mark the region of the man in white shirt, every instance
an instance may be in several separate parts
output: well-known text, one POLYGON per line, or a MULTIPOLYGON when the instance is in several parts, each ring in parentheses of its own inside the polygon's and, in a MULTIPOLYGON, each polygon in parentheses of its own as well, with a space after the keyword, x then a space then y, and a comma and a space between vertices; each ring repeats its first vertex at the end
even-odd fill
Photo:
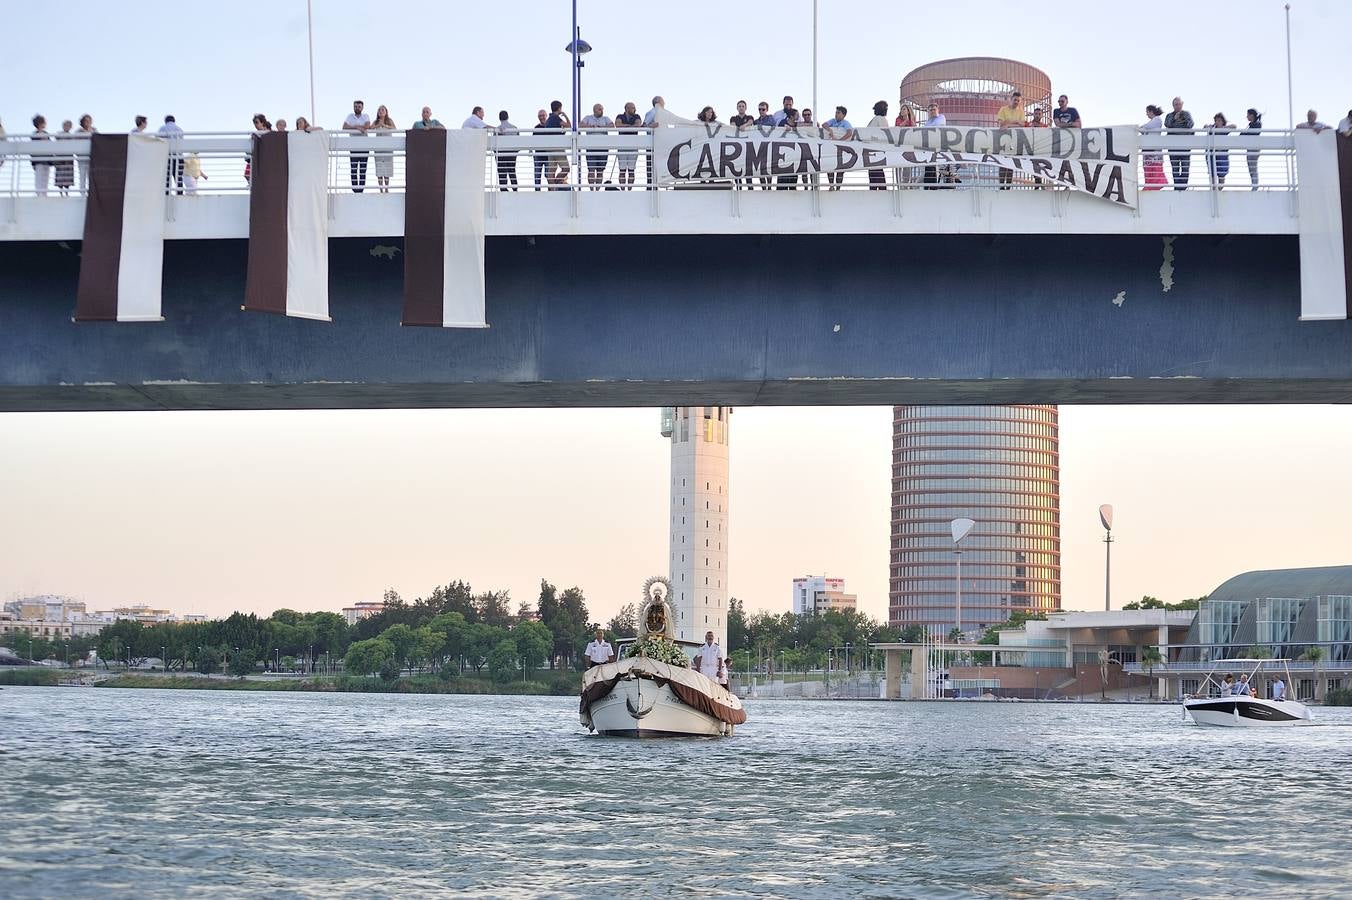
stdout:
MULTIPOLYGON (((604 179, 604 175, 608 160, 608 151, 592 151, 586 153, 587 180, 592 190, 599 190, 604 179)), ((604 114, 603 104, 597 103, 593 106, 592 114, 584 116, 580 119, 580 124, 583 129, 595 131, 604 131, 614 125, 612 119, 604 114)))
POLYGON ((1272 699, 1279 701, 1284 700, 1285 686, 1284 680, 1278 675, 1272 685, 1272 699))
POLYGON ((665 105, 664 100, 660 95, 652 97, 652 108, 645 114, 642 125, 648 128, 657 127, 658 123, 659 110, 665 111, 665 105))
POLYGON ((614 657, 614 652, 610 643, 605 640, 605 634, 603 629, 597 628, 595 632, 595 639, 586 646, 585 653, 588 668, 605 664, 612 661, 614 657))
MULTIPOLYGON (((369 152, 365 151, 352 151, 350 155, 350 182, 354 193, 362 193, 364 190, 369 152)), ((356 133, 361 136, 365 136, 370 126, 370 117, 364 113, 364 101, 356 99, 353 103, 353 112, 345 118, 342 130, 356 133)))
POLYGON ((462 123, 462 129, 483 129, 489 127, 484 119, 484 108, 477 106, 473 108, 471 115, 462 123))
MULTIPOLYGON (((166 177, 166 187, 172 189, 177 188, 176 193, 181 195, 183 191, 183 158, 172 151, 169 156, 166 177)), ((164 123, 158 130, 158 135, 171 141, 171 152, 174 147, 174 142, 183 137, 184 132, 176 123, 176 118, 172 115, 165 115, 164 123)))
POLYGON ((1310 129, 1317 133, 1328 128, 1326 124, 1318 120, 1318 114, 1316 110, 1311 109, 1307 111, 1307 117, 1306 121, 1301 123, 1296 126, 1297 129, 1310 129))
MULTIPOLYGON (((932 101, 928 106, 928 117, 921 127, 937 127, 946 125, 946 117, 941 113, 938 103, 932 101)), ((935 189, 939 181, 939 171, 937 166, 926 166, 923 178, 926 189, 935 189)))
POLYGON ((703 675, 716 683, 721 683, 724 669, 723 653, 720 646, 715 643, 713 631, 707 631, 705 644, 701 645, 695 658, 696 668, 703 675))

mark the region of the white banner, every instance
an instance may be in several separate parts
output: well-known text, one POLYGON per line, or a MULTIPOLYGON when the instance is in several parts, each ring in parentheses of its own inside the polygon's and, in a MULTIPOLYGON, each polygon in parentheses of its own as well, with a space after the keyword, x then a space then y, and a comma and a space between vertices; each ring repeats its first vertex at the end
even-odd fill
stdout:
POLYGON ((1068 187, 1131 209, 1137 202, 1136 158, 1140 142, 1135 127, 1071 129, 1057 128, 986 128, 941 126, 928 128, 863 128, 854 130, 845 141, 825 128, 750 127, 739 129, 721 124, 659 128, 654 133, 654 157, 660 183, 730 180, 742 178, 788 176, 873 169, 987 165, 1009 170, 1040 182, 1068 187))

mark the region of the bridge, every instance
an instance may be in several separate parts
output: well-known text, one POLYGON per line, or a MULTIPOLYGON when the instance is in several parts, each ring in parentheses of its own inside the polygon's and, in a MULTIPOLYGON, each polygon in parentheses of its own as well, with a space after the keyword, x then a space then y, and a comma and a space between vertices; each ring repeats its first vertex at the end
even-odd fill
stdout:
POLYGON ((987 166, 955 166, 961 182, 935 186, 890 169, 882 189, 851 172, 837 191, 816 175, 788 190, 721 184, 649 185, 650 134, 524 135, 492 138, 484 167, 486 329, 401 328, 404 137, 334 137, 328 196, 331 323, 243 313, 250 199, 243 172, 247 135, 192 135, 174 144, 174 153, 195 153, 208 176, 195 195, 170 195, 164 221, 163 323, 72 323, 86 203, 77 177, 66 193, 33 182, 32 160, 83 160, 89 141, 6 142, 0 177, 0 410, 581 406, 721 404, 1352 402, 1352 326, 1346 319, 1342 269, 1310 265, 1311 252, 1331 253, 1327 222, 1310 212, 1319 197, 1302 195, 1291 132, 1255 135, 1141 135, 1141 153, 1192 153, 1193 180, 1186 190, 1141 191, 1135 210, 1019 178, 1005 191, 987 166), (618 152, 639 155, 634 190, 578 183, 587 155, 605 152, 611 182, 618 152), (349 153, 389 153, 394 173, 382 193, 370 168, 364 193, 350 189, 349 153), (534 191, 534 158, 566 153, 574 164, 570 183, 534 191), (1207 153, 1231 158, 1227 185, 1207 175, 1207 153), (515 171, 522 190, 498 190, 499 167, 515 171), (1249 154, 1256 154, 1256 189, 1250 190, 1249 154))

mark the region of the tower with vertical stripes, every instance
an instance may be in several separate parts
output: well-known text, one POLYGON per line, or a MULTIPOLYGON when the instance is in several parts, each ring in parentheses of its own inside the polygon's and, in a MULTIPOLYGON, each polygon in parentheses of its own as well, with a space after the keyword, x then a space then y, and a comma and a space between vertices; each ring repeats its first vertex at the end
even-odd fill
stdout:
POLYGON ((669 533, 670 599, 676 618, 676 638, 702 642, 707 631, 713 631, 720 646, 726 647, 728 598, 729 439, 732 408, 720 406, 665 407, 662 418, 662 435, 671 442, 669 533))

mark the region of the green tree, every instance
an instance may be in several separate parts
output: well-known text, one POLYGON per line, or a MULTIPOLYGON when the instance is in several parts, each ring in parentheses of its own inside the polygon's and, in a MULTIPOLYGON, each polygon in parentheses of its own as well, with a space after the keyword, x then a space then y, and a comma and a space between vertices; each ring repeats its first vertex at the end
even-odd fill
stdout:
POLYGON ((427 626, 422 626, 414 632, 415 639, 410 655, 410 662, 419 669, 432 663, 440 658, 442 649, 446 641, 446 635, 427 626))
POLYGON ((1300 659, 1309 661, 1313 663, 1315 691, 1315 700, 1322 699, 1320 668, 1319 663, 1325 656, 1325 648, 1318 646, 1310 646, 1302 654, 1300 659))
POLYGON ((903 628, 900 635, 900 642, 905 643, 920 643, 924 638, 924 627, 914 624, 903 628))
POLYGON ((213 674, 221 668, 219 664, 224 654, 223 648, 217 647, 202 647, 195 651, 195 667, 198 672, 205 675, 213 674))
POLYGON ((491 649, 487 656, 487 663, 490 674, 495 681, 502 682, 510 681, 515 676, 518 654, 517 645, 512 639, 504 639, 491 649))
POLYGON ((1146 672, 1149 683, 1149 698, 1154 699, 1155 680, 1153 674, 1155 667, 1163 664, 1164 660, 1158 647, 1153 646, 1142 649, 1140 661, 1146 672))
POLYGON ((229 661, 229 668, 230 674, 241 678, 255 671, 256 658, 252 649, 242 648, 232 652, 229 661))
POLYGON ((510 636, 506 629, 481 623, 473 623, 466 626, 464 656, 477 673, 481 672, 491 653, 505 640, 510 640, 510 636))
POLYGON ((353 675, 365 676, 381 672, 394 662, 395 652, 393 645, 387 640, 378 637, 355 642, 350 645, 344 659, 344 670, 353 675))
POLYGON ((400 670, 407 667, 409 658, 413 651, 417 640, 417 635, 414 629, 403 623, 399 623, 388 628, 378 636, 389 643, 393 650, 393 661, 400 670))
POLYGON ((445 637, 440 652, 443 672, 449 672, 452 662, 457 672, 459 671, 459 660, 465 653, 467 634, 469 626, 463 614, 457 611, 439 613, 429 622, 428 627, 445 637))
MULTIPOLYGON (((606 629, 613 638, 637 636, 637 611, 636 606, 633 602, 624 604, 606 625, 606 629)), ((731 623, 731 611, 728 618, 731 623)))
POLYGON ((512 638, 516 645, 518 655, 522 658, 524 666, 528 669, 537 669, 548 655, 553 645, 553 637, 548 628, 539 622, 527 620, 518 623, 511 632, 512 638))
MULTIPOLYGON (((747 625, 747 619, 743 602, 735 597, 730 597, 727 618, 728 653, 741 649, 747 649, 751 647, 747 625)), ((739 671, 748 671, 744 667, 739 671)))
POLYGON ((505 628, 511 626, 513 619, 510 610, 510 596, 508 591, 491 591, 478 595, 474 599, 474 605, 477 615, 477 620, 486 624, 505 628))

